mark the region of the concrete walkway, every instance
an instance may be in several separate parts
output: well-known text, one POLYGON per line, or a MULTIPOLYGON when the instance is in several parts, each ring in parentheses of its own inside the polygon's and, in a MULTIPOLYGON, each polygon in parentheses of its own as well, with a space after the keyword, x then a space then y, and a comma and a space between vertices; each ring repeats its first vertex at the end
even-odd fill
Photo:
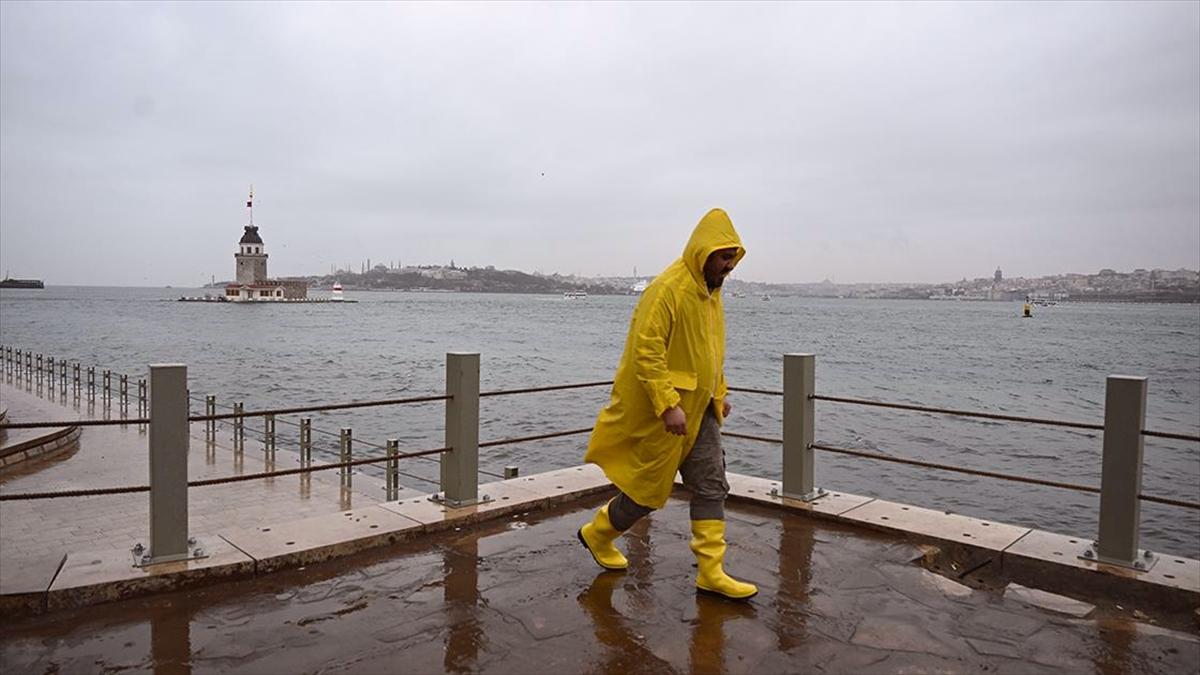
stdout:
POLYGON ((1044 610, 979 584, 963 585, 923 568, 928 550, 881 534, 751 505, 730 505, 728 570, 760 585, 760 595, 744 605, 695 594, 686 502, 675 499, 621 539, 632 565, 626 573, 601 572, 573 537, 576 529, 602 499, 593 497, 574 504, 442 532, 357 556, 207 588, 97 606, 11 622, 0 627, 0 670, 6 672, 334 673, 453 672, 516 673, 885 673, 908 672, 1089 673, 1193 673, 1200 664, 1200 637, 1134 620, 1113 609, 1095 608, 1084 617, 1044 610))
MULTIPOLYGON (((127 551, 137 542, 147 543, 149 495, 141 493, 0 503, 0 592, 7 593, 14 588, 35 587, 56 570, 66 553, 88 551, 127 551)), ((337 470, 302 475, 189 489, 189 533, 201 540, 213 539, 218 530, 233 527, 251 528, 269 523, 341 512, 355 507, 378 503, 386 498, 381 480, 355 472, 351 489, 341 489, 337 470)), ((148 483, 148 435, 134 426, 85 427, 79 441, 79 450, 70 456, 47 461, 32 460, 0 475, 0 494, 8 494, 143 485, 148 483)), ((188 477, 192 480, 260 472, 269 468, 261 442, 247 429, 246 449, 239 455, 233 451, 231 432, 219 429, 216 445, 205 444, 203 423, 193 423, 188 477)), ((0 397, 11 422, 106 418, 104 406, 98 400, 90 409, 86 398, 77 405, 69 393, 66 400, 41 398, 27 379, 19 389, 9 375, 0 387, 0 397)), ((283 469, 299 467, 299 455, 282 447, 276 451, 274 467, 283 469)), ((121 417, 115 402, 107 418, 121 417)), ((136 401, 132 401, 129 417, 136 417, 136 401)), ((399 498, 420 494, 405 489, 399 498)), ((368 457, 360 447, 355 457, 368 457)))
MULTIPOLYGON (((778 498, 768 480, 731 474, 727 570, 759 585, 761 594, 745 605, 695 595, 685 495, 679 495, 620 539, 632 562, 627 573, 601 572, 574 538, 577 528, 605 498, 603 477, 592 467, 578 467, 488 485, 493 502, 451 513, 412 491, 384 504, 381 482, 357 474, 352 490, 341 490, 335 473, 190 489, 192 533, 224 551, 198 563, 166 563, 164 572, 132 572, 126 550, 147 531, 147 494, 0 503, 0 590, 45 602, 50 580, 50 613, 0 622, 0 672, 344 673, 427 672, 545 673, 822 672, 1179 673, 1200 669, 1200 635, 1192 605, 1200 583, 1200 561, 1168 558, 1133 587, 1141 604, 1114 599, 1119 573, 1100 571, 1071 553, 1076 539, 837 492, 811 504, 778 498), (71 609, 71 603, 126 597, 131 583, 153 582, 210 565, 232 572, 203 586, 71 609), (1052 594, 1010 583, 1017 573, 1056 591, 1052 594)), ((0 494, 145 483, 147 438, 135 428, 87 428, 76 454, 27 467, 0 480, 0 494)), ((239 462, 225 437, 210 451, 195 425, 190 470, 193 478, 263 470, 261 446, 249 442, 239 462)), ((68 420, 81 412, 9 386, 0 386, 0 395, 13 420, 68 420)), ((277 467, 295 466, 296 456, 280 449, 277 467)))

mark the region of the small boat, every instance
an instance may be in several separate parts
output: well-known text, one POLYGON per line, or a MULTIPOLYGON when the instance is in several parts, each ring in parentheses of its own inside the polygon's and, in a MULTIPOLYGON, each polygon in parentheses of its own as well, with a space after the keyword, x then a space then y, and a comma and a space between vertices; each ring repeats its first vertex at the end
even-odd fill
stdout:
POLYGON ((340 282, 335 282, 332 288, 332 294, 330 300, 333 302, 344 302, 343 288, 340 282))
POLYGON ((562 294, 565 299, 579 299, 586 298, 588 295, 586 291, 580 291, 577 290, 573 291, 567 291, 562 294))

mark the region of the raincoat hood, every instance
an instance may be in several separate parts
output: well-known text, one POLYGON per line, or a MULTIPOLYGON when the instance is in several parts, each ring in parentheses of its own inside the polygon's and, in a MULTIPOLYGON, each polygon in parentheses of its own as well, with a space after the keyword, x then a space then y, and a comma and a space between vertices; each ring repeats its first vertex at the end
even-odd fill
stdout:
POLYGON ((696 226, 683 252, 682 259, 692 277, 707 294, 708 290, 704 275, 704 268, 708 258, 714 251, 727 248, 738 248, 737 256, 734 261, 735 266, 745 256, 745 249, 730 219, 724 210, 715 207, 707 213, 696 226))

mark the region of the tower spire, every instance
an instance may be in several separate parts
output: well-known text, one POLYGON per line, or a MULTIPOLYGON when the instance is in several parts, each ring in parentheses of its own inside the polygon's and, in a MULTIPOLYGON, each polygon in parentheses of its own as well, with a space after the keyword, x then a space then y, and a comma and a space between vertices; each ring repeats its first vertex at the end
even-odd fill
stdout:
POLYGON ((253 198, 253 186, 251 183, 250 187, 249 196, 247 203, 247 207, 249 212, 249 223, 252 227, 253 223, 253 210, 252 206, 253 198))

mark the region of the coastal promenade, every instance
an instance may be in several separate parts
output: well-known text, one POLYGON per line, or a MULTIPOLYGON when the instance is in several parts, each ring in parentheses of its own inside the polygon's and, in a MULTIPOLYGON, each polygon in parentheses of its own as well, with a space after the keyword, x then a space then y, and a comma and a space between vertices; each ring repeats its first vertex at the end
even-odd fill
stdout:
MULTIPOLYGON (((1200 664, 1200 562, 1165 555, 1142 585, 1120 585, 1128 577, 1088 562, 1053 559, 1068 537, 837 492, 806 503, 773 495, 778 481, 731 474, 729 570, 760 586, 761 594, 746 604, 697 596, 682 492, 621 540, 632 562, 628 573, 600 572, 574 538, 575 529, 607 495, 605 480, 593 466, 568 468, 479 486, 488 503, 450 510, 411 490, 387 501, 379 481, 355 474, 353 490, 342 489, 333 471, 190 489, 190 533, 209 549, 210 558, 134 570, 129 547, 147 536, 147 495, 138 494, 0 502, 0 597, 25 597, 41 607, 13 605, 0 629, 0 670, 7 672, 481 672, 514 673, 615 672, 1038 672, 1193 673, 1200 664), (139 582, 173 578, 188 582, 153 588, 139 582), (1091 583, 1100 571, 1109 587, 1091 583)), ((85 427, 78 452, 5 476, 0 495, 142 483, 147 475, 146 438, 135 426, 85 427)), ((188 475, 200 479, 267 468, 261 448, 248 443, 239 463, 227 437, 210 448, 202 436, 192 435, 188 475)), ((12 421, 70 419, 76 411, 5 383, 0 393, 12 421)), ((299 465, 297 455, 280 449, 275 468, 299 465)))

